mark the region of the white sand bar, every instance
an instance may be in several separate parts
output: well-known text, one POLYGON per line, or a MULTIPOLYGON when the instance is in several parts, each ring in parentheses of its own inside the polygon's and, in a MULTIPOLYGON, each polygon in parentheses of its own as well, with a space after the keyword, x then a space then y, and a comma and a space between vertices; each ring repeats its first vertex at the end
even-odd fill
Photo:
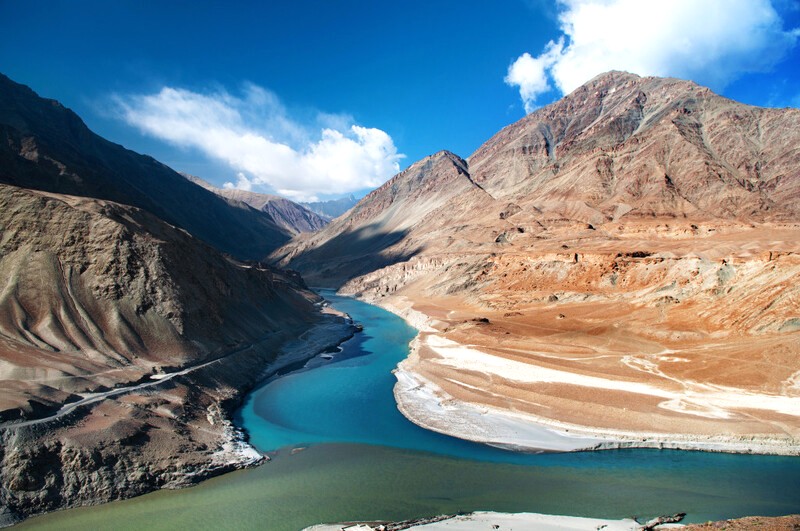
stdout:
POLYGON ((525 450, 572 451, 590 448, 608 440, 594 437, 571 435, 567 432, 553 429, 532 421, 528 416, 517 415, 508 411, 480 406, 456 400, 440 399, 445 393, 433 383, 412 372, 398 370, 394 373, 398 381, 394 390, 399 409, 408 418, 424 427, 441 433, 505 448, 525 450))
POLYGON ((782 414, 800 417, 800 396, 789 396, 749 392, 738 389, 720 386, 687 382, 683 391, 673 391, 646 383, 615 380, 553 369, 503 358, 463 346, 451 340, 435 335, 428 335, 425 339, 427 345, 442 358, 428 361, 460 369, 495 375, 508 380, 526 383, 559 383, 605 390, 613 390, 653 396, 666 399, 660 406, 667 409, 693 415, 707 416, 713 418, 727 418, 733 415, 732 409, 753 409, 773 411, 782 414), (692 408, 683 408, 681 404, 691 404, 692 408))
POLYGON ((663 448, 761 454, 800 455, 800 441, 792 437, 724 434, 707 435, 666 433, 651 433, 577 425, 534 415, 456 399, 437 384, 415 371, 420 349, 425 346, 437 356, 426 358, 424 363, 480 373, 523 383, 554 383, 620 391, 660 398, 659 407, 688 415, 712 418, 727 418, 742 409, 762 409, 800 417, 800 397, 775 395, 689 382, 682 390, 671 381, 662 388, 655 384, 640 382, 626 382, 543 367, 491 355, 433 334, 422 333, 411 343, 411 355, 395 369, 396 382, 394 393, 398 408, 404 416, 421 427, 456 437, 495 446, 524 451, 568 451, 622 448, 663 448))

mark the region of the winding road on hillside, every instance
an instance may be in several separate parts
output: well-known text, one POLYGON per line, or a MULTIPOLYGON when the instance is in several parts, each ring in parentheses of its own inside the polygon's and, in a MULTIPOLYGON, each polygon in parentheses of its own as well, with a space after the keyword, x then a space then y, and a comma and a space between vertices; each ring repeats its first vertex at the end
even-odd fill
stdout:
POLYGON ((83 394, 81 400, 65 404, 53 415, 46 417, 18 422, 11 421, 0 424, 0 430, 19 428, 49 422, 69 414, 79 407, 90 405, 111 397, 125 394, 157 386, 178 376, 184 375, 218 362, 224 358, 252 347, 251 343, 221 357, 171 373, 153 374, 151 380, 141 383, 112 389, 104 392, 83 394))

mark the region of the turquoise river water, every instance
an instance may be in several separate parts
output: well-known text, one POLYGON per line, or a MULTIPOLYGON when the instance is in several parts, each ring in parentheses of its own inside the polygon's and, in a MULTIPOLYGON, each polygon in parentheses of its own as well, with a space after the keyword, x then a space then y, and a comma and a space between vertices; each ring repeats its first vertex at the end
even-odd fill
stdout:
POLYGON ((320 357, 269 380, 251 393, 237 416, 255 446, 273 458, 267 465, 218 477, 186 490, 160 492, 102 506, 64 511, 28 520, 19 529, 245 529, 296 530, 315 523, 352 520, 399 519, 472 510, 520 511, 613 518, 687 512, 687 522, 752 515, 779 515, 800 512, 800 458, 658 450, 623 450, 561 454, 520 454, 471 443, 426 431, 407 421, 396 409, 392 393, 394 378, 390 371, 406 356, 415 331, 398 317, 375 306, 324 291, 325 298, 363 324, 365 331, 343 345, 330 360, 320 357))

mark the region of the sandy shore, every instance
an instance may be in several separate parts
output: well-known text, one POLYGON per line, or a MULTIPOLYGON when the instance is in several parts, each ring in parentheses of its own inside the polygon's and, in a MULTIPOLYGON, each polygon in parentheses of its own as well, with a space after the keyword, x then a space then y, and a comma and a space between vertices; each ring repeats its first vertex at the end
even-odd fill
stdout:
MULTIPOLYGON (((515 360, 484 351, 477 345, 465 346, 445 337, 446 319, 431 316, 415 308, 413 301, 403 296, 371 298, 366 299, 403 318, 421 332, 411 344, 409 357, 397 366, 394 393, 398 408, 409 420, 426 429, 468 440, 520 451, 574 451, 625 448, 651 448, 782 455, 800 455, 800 439, 794 427, 800 417, 800 393, 790 392, 780 395, 725 386, 674 380, 633 356, 621 356, 620 364, 645 377, 640 379, 599 377, 515 360), (525 402, 528 388, 559 385, 599 397, 615 394, 633 405, 647 401, 654 417, 667 415, 671 422, 663 431, 630 429, 623 415, 618 425, 593 426, 575 422, 575 413, 567 421, 557 415, 545 416, 508 405, 515 403, 506 395, 494 394, 491 389, 498 381, 517 391, 516 402, 525 402), (776 417, 774 432, 745 431, 755 425, 752 417, 776 417), (693 431, 681 432, 681 428, 692 424, 693 431), (731 428, 753 421, 736 431, 731 428), (467 378, 466 374, 479 376, 478 380, 467 378)), ((557 407, 549 404, 541 409, 557 413, 557 407)), ((630 413, 647 416, 648 410, 630 413)), ((663 357, 678 357, 667 352, 663 357)), ((619 408, 625 416, 627 408, 619 408)))
MULTIPOLYGON (((647 395, 661 399, 659 407, 678 404, 690 404, 687 414, 695 416, 699 413, 726 419, 735 414, 734 408, 755 410, 766 409, 785 415, 800 416, 800 397, 780 396, 752 393, 737 393, 733 390, 704 386, 703 390, 677 392, 642 383, 618 381, 554 370, 495 357, 471 347, 465 347, 433 333, 422 333, 412 342, 410 356, 400 364, 395 372, 397 380, 394 391, 399 410, 411 421, 426 429, 469 440, 521 451, 569 451, 623 448, 664 448, 723 452, 786 455, 800 455, 800 441, 789 437, 729 434, 697 434, 663 433, 596 428, 564 422, 527 413, 459 400, 441 387, 414 370, 420 363, 421 352, 427 351, 425 363, 477 372, 494 377, 527 384, 554 382, 593 389, 598 392, 609 390, 622 390, 633 395, 647 395)), ((462 387, 468 384, 458 382, 449 382, 462 387)))
MULTIPOLYGON (((595 531, 599 529, 606 531, 632 531, 640 529, 642 525, 631 519, 610 520, 531 513, 519 513, 475 512, 469 514, 456 516, 435 522, 401 527, 397 529, 419 529, 427 531, 481 531, 486 530, 507 531, 525 529, 534 529, 538 531, 595 531)), ((378 524, 370 523, 350 523, 348 524, 332 524, 318 525, 307 528, 303 531, 375 531, 381 528, 378 524)), ((659 529, 682 527, 676 524, 662 524, 659 529)))

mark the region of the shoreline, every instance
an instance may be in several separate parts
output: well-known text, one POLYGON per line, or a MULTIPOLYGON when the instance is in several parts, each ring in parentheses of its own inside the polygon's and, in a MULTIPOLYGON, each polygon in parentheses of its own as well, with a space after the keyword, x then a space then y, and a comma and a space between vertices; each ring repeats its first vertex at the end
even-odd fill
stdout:
POLYGON ((349 522, 334 524, 319 524, 308 527, 301 531, 400 531, 410 529, 423 529, 429 531, 482 531, 488 529, 511 531, 515 529, 535 529, 539 531, 640 531, 650 526, 651 529, 678 529, 697 530, 730 529, 734 531, 749 529, 768 529, 776 531, 789 531, 796 528, 800 518, 798 514, 774 517, 744 517, 735 519, 693 524, 672 523, 682 521, 683 514, 664 516, 641 523, 637 519, 627 518, 617 520, 542 514, 538 513, 506 513, 487 511, 476 511, 470 513, 451 515, 443 515, 398 522, 349 522), (658 523, 659 519, 666 523, 658 523))
MULTIPOLYGON (((384 529, 396 531, 408 529, 419 529, 429 531, 477 531, 487 529, 494 529, 500 531, 518 529, 535 529, 539 531, 581 531, 602 529, 604 531, 636 531, 642 529, 643 524, 631 519, 622 519, 618 520, 543 514, 539 513, 505 513, 486 511, 477 511, 465 514, 448 515, 403 522, 351 522, 336 524, 321 524, 308 527, 301 531, 379 531, 384 529)), ((658 525, 658 529, 681 528, 681 524, 664 523, 658 525)))
POLYGON ((238 389, 237 397, 219 408, 224 411, 223 418, 225 434, 229 439, 223 445, 227 445, 220 454, 220 459, 228 456, 242 459, 243 465, 237 468, 245 468, 259 465, 269 460, 268 456, 260 452, 249 443, 250 436, 245 428, 235 423, 236 414, 243 405, 248 395, 263 383, 281 370, 293 364, 307 361, 327 349, 336 347, 354 337, 356 331, 349 318, 334 312, 323 312, 324 318, 297 338, 288 340, 281 346, 280 353, 275 360, 269 363, 261 371, 255 382, 245 388, 238 389))
POLYGON ((654 433, 597 428, 563 422, 526 413, 517 412, 459 400, 445 392, 442 388, 414 371, 412 366, 419 357, 423 333, 448 341, 438 334, 435 320, 413 308, 413 303, 404 297, 399 301, 387 301, 381 297, 364 297, 363 293, 350 295, 383 308, 402 318, 419 332, 409 345, 409 355, 393 371, 397 380, 393 390, 398 410, 410 421, 424 429, 462 439, 519 452, 558 452, 607 450, 631 448, 652 449, 668 449, 728 453, 800 456, 800 441, 789 437, 765 436, 707 435, 672 433, 654 433))
POLYGON ((688 434, 662 434, 605 430, 565 423, 525 414, 459 401, 449 396, 437 386, 411 371, 399 369, 394 373, 398 379, 394 392, 399 411, 408 419, 423 428, 447 435, 509 450, 524 452, 549 452, 594 451, 635 448, 644 449, 667 449, 729 453, 791 456, 800 456, 800 444, 787 444, 787 440, 769 437, 703 436, 688 434), (453 417, 459 420, 456 424, 451 421, 453 417))
POLYGON ((106 446, 104 455, 117 464, 113 467, 67 470, 61 473, 79 475, 99 484, 89 498, 62 499, 60 490, 46 493, 51 499, 35 508, 20 506, 0 506, 0 528, 12 526, 33 517, 69 508, 99 505, 113 501, 127 499, 158 490, 185 488, 232 471, 257 466, 270 459, 250 444, 247 432, 235 423, 235 415, 249 393, 276 372, 287 366, 310 358, 353 337, 356 329, 348 318, 322 311, 315 322, 298 336, 285 340, 274 350, 263 348, 239 352, 171 379, 164 390, 145 389, 138 394, 134 391, 75 410, 68 415, 30 426, 8 426, 0 435, 8 457, 24 451, 35 452, 72 463, 91 462, 93 449, 73 442, 80 430, 89 423, 109 422, 112 430, 125 425, 125 437, 145 440, 134 452, 124 450, 131 446, 106 446), (186 441, 186 447, 180 447, 177 452, 165 455, 163 449, 151 441, 148 432, 175 431, 175 425, 188 430, 179 433, 178 441, 186 441), (109 413, 127 405, 144 408, 149 416, 141 419, 115 421, 109 413), (172 411, 158 404, 167 399, 178 400, 177 405, 185 418, 176 420, 172 411))

